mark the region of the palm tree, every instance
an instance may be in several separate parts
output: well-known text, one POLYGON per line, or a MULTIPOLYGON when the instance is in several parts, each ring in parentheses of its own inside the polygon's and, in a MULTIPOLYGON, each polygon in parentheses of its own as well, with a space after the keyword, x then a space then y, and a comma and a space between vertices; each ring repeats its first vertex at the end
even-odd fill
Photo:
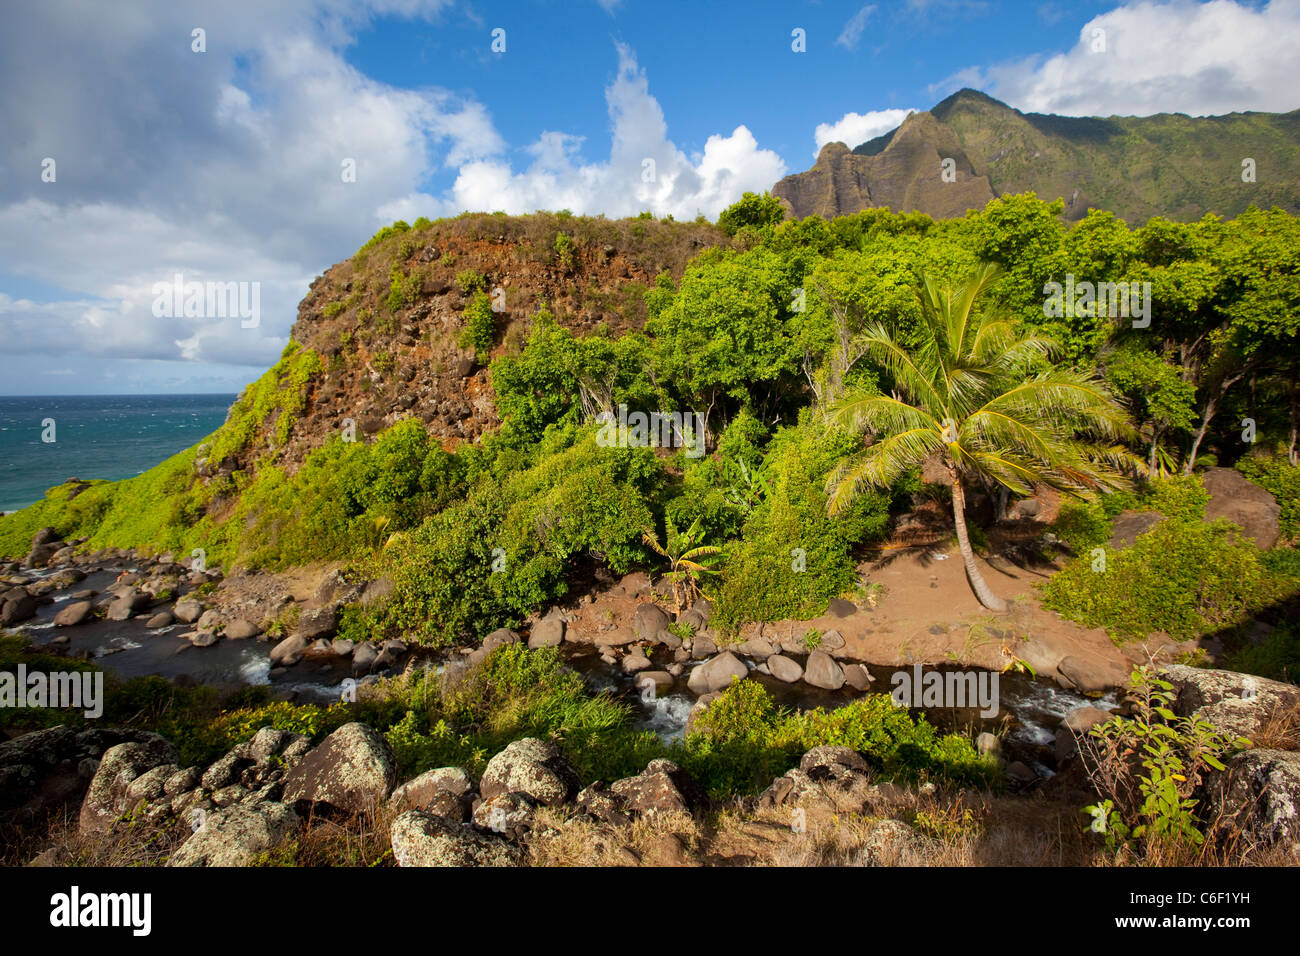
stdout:
POLYGON ((680 614, 683 604, 683 596, 688 601, 692 601, 700 595, 699 578, 717 573, 712 566, 717 563, 723 553, 720 547, 703 545, 703 530, 701 521, 697 518, 686 532, 680 534, 669 517, 666 521, 667 536, 666 545, 661 545, 653 530, 644 528, 643 539, 656 553, 669 560, 670 569, 665 576, 672 582, 676 614, 680 614))
POLYGON ((833 422, 881 436, 854 460, 842 462, 826 480, 830 514, 842 512, 861 488, 890 488, 903 472, 937 453, 948 471, 958 543, 971 587, 983 606, 1001 612, 1007 605, 990 590, 975 562, 965 523, 963 478, 985 478, 1020 495, 1030 494, 1034 484, 1045 484, 1083 497, 1125 483, 1118 469, 1141 470, 1141 464, 1116 441, 1133 433, 1126 414, 1102 381, 1092 374, 1058 368, 1035 372, 1060 349, 1054 341, 995 312, 975 309, 977 300, 1001 274, 997 266, 985 264, 962 284, 941 287, 928 275, 918 293, 922 317, 919 346, 906 349, 897 334, 877 322, 862 332, 864 352, 892 378, 894 395, 851 393, 830 410, 833 422))

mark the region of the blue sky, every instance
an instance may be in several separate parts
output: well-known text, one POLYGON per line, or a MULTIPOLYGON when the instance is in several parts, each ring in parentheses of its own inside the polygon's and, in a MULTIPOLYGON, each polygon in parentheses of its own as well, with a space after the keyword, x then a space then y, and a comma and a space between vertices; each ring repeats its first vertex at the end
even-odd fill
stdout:
POLYGON ((1300 0, 1142 0, 1138 2, 963 0, 908 0, 898 3, 687 3, 597 0, 466 3, 459 0, 169 0, 87 4, 72 0, 43 0, 10 6, 0 42, 0 125, 0 394, 236 391, 277 358, 309 282, 388 221, 479 210, 559 209, 621 217, 647 209, 686 218, 715 215, 741 195, 808 167, 825 141, 859 143, 894 128, 910 109, 927 109, 958 88, 971 85, 1026 111, 1090 115, 1290 110, 1300 106, 1293 76, 1300 0), (257 283, 262 312, 252 327, 230 318, 157 315, 155 288, 178 273, 188 281, 257 283), (653 184, 640 178, 646 158, 658 164, 653 184), (357 182, 342 182, 340 166, 355 162, 357 182), (505 53, 490 49, 496 28, 505 30, 505 53), (794 29, 804 30, 806 52, 792 51, 794 29), (204 50, 193 50, 193 29, 204 30, 204 50), (57 163, 53 182, 40 175, 50 158, 57 163))

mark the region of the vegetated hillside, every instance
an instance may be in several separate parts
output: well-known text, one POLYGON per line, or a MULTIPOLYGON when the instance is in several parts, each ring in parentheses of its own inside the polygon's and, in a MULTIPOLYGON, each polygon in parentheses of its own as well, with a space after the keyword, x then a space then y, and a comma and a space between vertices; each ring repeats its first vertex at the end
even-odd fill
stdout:
POLYGON ((1207 212, 1234 217, 1252 204, 1300 212, 1300 110, 1282 114, 1252 112, 1196 118, 1180 114, 1099 118, 1023 113, 977 91, 963 89, 926 112, 913 114, 897 129, 848 151, 839 144, 825 146, 813 169, 784 178, 772 190, 787 202, 795 216, 844 214, 875 206, 888 206, 896 211, 921 211, 937 217, 959 216, 996 196, 1032 191, 1044 199, 1062 198, 1066 220, 1080 220, 1090 208, 1104 209, 1136 226, 1157 215, 1181 221, 1197 220, 1207 212), (956 182, 946 184, 940 177, 940 157, 956 160, 956 182), (1255 183, 1242 182, 1242 160, 1255 160, 1255 183))
POLYGON ((612 337, 643 325, 647 314, 644 296, 661 272, 680 278, 687 262, 703 248, 729 242, 724 232, 705 222, 679 223, 648 218, 618 220, 540 213, 520 217, 474 214, 432 223, 418 219, 415 228, 385 227, 353 256, 328 269, 310 288, 291 333, 290 356, 246 391, 232 409, 226 431, 206 454, 210 469, 243 469, 266 453, 292 471, 308 453, 353 420, 358 437, 379 432, 401 418, 418 418, 447 445, 477 436, 498 422, 486 366, 492 356, 519 345, 539 308, 550 310, 560 325, 582 335, 605 329, 612 337))

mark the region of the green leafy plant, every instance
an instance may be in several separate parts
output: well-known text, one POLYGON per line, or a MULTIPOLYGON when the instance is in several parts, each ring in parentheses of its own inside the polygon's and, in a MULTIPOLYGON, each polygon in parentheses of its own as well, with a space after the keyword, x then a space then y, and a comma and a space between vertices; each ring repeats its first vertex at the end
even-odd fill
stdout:
POLYGON ((701 521, 697 518, 685 532, 679 532, 669 517, 666 523, 666 544, 661 544, 658 537, 652 529, 644 528, 643 539, 657 554, 669 561, 670 568, 665 576, 672 584, 676 612, 680 613, 684 603, 693 603, 700 595, 700 582, 706 577, 716 574, 715 566, 720 562, 723 553, 721 548, 704 544, 701 521))
POLYGON ((1202 845, 1204 822, 1197 817, 1198 801, 1194 795, 1208 773, 1225 770, 1224 757, 1251 745, 1248 740, 1222 733, 1204 719, 1177 716, 1171 707, 1176 696, 1172 684, 1156 676, 1148 666, 1133 671, 1128 687, 1135 702, 1130 717, 1116 716, 1092 729, 1079 743, 1089 777, 1102 799, 1082 811, 1093 816, 1093 830, 1104 832, 1108 847, 1133 846, 1148 848, 1158 844, 1202 845))

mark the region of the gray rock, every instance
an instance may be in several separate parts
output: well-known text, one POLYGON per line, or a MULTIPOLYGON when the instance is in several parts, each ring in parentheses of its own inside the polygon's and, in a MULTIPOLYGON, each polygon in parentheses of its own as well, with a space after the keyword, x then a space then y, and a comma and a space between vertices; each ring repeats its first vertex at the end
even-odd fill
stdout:
POLYGON ((828 690, 838 690, 845 682, 844 671, 836 661, 828 654, 818 649, 809 654, 805 667, 804 680, 813 686, 828 690))
POLYGON ((223 634, 227 639, 234 640, 250 639, 259 635, 261 631, 257 625, 243 618, 237 618, 224 625, 223 634))
POLYGON ((694 693, 699 695, 722 690, 729 686, 733 678, 743 679, 749 674, 744 662, 727 650, 693 669, 688 677, 688 687, 694 693))
POLYGON ((1228 761, 1224 772, 1212 775, 1207 782, 1207 792, 1211 804, 1223 818, 1221 824, 1230 834, 1234 830, 1240 831, 1248 844, 1285 847, 1300 863, 1300 752, 1269 749, 1251 749, 1238 754, 1228 761))
POLYGON ((1250 538, 1260 549, 1271 549, 1277 542, 1280 534, 1279 521, 1281 507, 1271 493, 1250 481, 1234 468, 1214 467, 1206 470, 1201 476, 1205 489, 1211 495, 1205 510, 1205 520, 1227 519, 1242 528, 1245 537, 1250 538))
POLYGON ((563 642, 565 631, 565 622, 557 616, 551 616, 538 621, 531 630, 528 641, 528 647, 534 648, 559 646, 563 642))
POLYGON ((803 667, 797 662, 780 654, 775 654, 768 657, 766 662, 772 676, 786 683, 794 683, 801 679, 804 673, 803 667))
POLYGON ((54 620, 55 626, 60 627, 74 626, 83 623, 92 615, 93 605, 89 599, 70 603, 56 614, 54 620))
POLYGON ((535 738, 523 738, 512 743, 490 760, 480 781, 480 793, 485 800, 505 792, 523 793, 541 805, 552 806, 561 804, 572 798, 580 787, 577 775, 564 757, 554 745, 535 738))
POLYGON ((1183 665, 1169 665, 1162 669, 1162 674, 1174 687, 1177 694, 1173 709, 1180 716, 1196 716, 1207 721, 1224 733, 1249 738, 1258 733, 1274 714, 1300 709, 1300 687, 1267 679, 1225 670, 1196 668, 1183 665))
POLYGON ((235 805, 203 816, 202 824, 168 860, 168 866, 187 867, 207 866, 240 867, 249 865, 259 853, 272 849, 296 830, 300 822, 299 817, 291 807, 279 802, 263 801, 252 805, 235 805))
POLYGON ((177 602, 172 610, 177 619, 185 623, 193 623, 199 620, 203 613, 203 607, 198 601, 187 598, 177 602))
POLYGON ((301 660, 307 648, 307 641, 303 636, 296 634, 281 641, 272 647, 269 653, 270 662, 275 666, 291 666, 301 660))
POLYGON ((119 744, 108 749, 101 760, 88 789, 80 811, 79 828, 82 833, 104 832, 112 827, 122 815, 132 809, 127 790, 131 782, 148 771, 161 765, 175 765, 179 763, 179 757, 174 747, 161 736, 150 734, 140 741, 119 744))
POLYGON ((519 866, 525 861, 524 851, 498 837, 485 835, 470 825, 448 821, 419 810, 411 810, 402 814, 394 822, 389 835, 395 861, 402 867, 519 866))
POLYGON ((665 629, 671 620, 667 612, 657 604, 645 602, 638 605, 634 613, 632 626, 637 638, 642 641, 653 642, 660 629, 665 629))
POLYGON ((382 736, 366 725, 354 722, 340 727, 309 753, 285 776, 283 801, 302 812, 311 809, 324 809, 347 813, 373 812, 392 792, 396 781, 395 761, 391 750, 382 736))

